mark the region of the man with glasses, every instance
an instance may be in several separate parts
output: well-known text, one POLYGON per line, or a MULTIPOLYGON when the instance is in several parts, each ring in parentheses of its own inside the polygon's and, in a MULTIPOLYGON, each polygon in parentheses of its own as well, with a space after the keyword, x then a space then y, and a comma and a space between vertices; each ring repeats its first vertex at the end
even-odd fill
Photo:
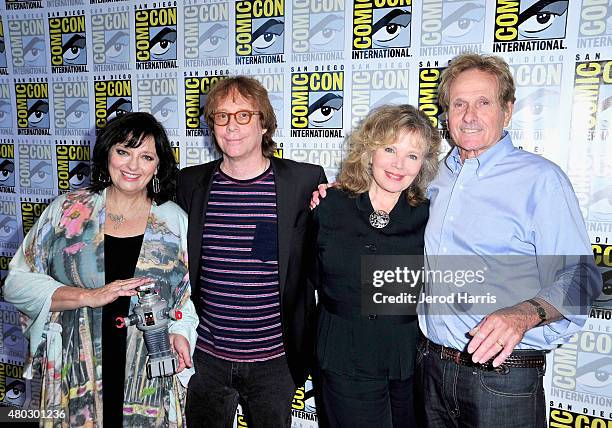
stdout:
POLYGON ((276 128, 276 118, 265 88, 255 79, 239 76, 221 80, 209 92, 203 113, 222 158, 206 164, 183 169, 179 176, 177 201, 189 214, 188 246, 193 300, 199 315, 198 338, 194 357, 196 372, 189 384, 186 410, 189 427, 231 427, 239 399, 245 410, 249 427, 289 427, 291 423, 291 404, 295 389, 305 381, 312 353, 314 318, 314 290, 307 281, 306 260, 311 220, 308 205, 312 189, 327 180, 321 167, 274 157, 275 145, 272 137, 276 128))

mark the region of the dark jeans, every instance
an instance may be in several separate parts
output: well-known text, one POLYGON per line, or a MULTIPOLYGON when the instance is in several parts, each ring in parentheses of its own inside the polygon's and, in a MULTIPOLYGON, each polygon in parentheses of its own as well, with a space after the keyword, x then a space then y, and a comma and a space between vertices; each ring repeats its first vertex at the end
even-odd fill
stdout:
POLYGON ((413 387, 412 378, 404 380, 391 380, 384 378, 365 378, 341 375, 330 371, 322 371, 320 375, 321 391, 321 402, 324 408, 325 422, 321 423, 321 427, 384 428, 415 428, 415 419, 413 411, 413 387))
POLYGON ((189 428, 202 427, 232 428, 239 399, 243 407, 249 428, 282 428, 291 426, 291 404, 296 388, 291 377, 285 356, 262 362, 237 363, 217 358, 196 349, 194 359, 196 372, 189 382, 186 407, 187 424, 189 428))
POLYGON ((544 368, 510 368, 506 374, 456 364, 450 360, 443 360, 420 340, 417 350, 417 366, 415 372, 415 379, 417 395, 416 413, 425 416, 418 426, 439 428, 453 427, 540 428, 545 427, 545 405, 543 385, 544 368))

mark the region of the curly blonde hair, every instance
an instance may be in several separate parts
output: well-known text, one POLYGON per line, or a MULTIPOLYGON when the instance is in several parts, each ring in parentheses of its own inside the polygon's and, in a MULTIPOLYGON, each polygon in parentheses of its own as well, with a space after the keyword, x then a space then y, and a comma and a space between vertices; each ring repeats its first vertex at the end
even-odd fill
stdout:
POLYGON ((438 161, 441 139, 437 130, 426 115, 411 105, 383 105, 371 111, 363 120, 357 129, 352 132, 348 139, 349 149, 347 156, 343 162, 338 178, 338 184, 341 189, 353 194, 358 194, 368 191, 372 182, 370 167, 374 151, 388 146, 394 143, 401 133, 406 132, 414 133, 420 138, 423 145, 423 163, 421 169, 407 190, 408 203, 412 206, 416 206, 425 201, 426 188, 437 173, 438 161))

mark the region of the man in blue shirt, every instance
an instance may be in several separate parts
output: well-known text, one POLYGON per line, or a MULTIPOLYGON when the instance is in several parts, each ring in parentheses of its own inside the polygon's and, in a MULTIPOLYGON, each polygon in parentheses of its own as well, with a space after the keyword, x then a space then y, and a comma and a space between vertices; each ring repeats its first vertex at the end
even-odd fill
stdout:
POLYGON ((566 341, 585 324, 587 307, 601 292, 601 278, 594 264, 589 240, 579 206, 568 178, 555 164, 537 155, 515 148, 508 133, 503 130, 510 120, 515 99, 515 87, 508 65, 500 57, 472 54, 457 56, 443 73, 439 91, 440 103, 448 115, 448 128, 455 147, 440 165, 439 173, 430 186, 430 217, 425 234, 426 258, 429 270, 458 272, 457 268, 480 270, 484 280, 480 286, 451 284, 432 281, 426 283, 419 308, 419 322, 424 336, 418 345, 416 378, 423 396, 424 426, 541 427, 545 425, 545 406, 542 380, 545 368, 545 352, 566 341), (440 303, 431 299, 442 294, 456 299, 440 303))

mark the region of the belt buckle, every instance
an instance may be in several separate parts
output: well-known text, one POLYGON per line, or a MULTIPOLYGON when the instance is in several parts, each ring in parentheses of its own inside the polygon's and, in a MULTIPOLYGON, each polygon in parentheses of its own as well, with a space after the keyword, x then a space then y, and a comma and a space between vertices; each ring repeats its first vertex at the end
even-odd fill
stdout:
POLYGON ((454 360, 454 361, 457 365, 461 365, 461 353, 460 351, 455 351, 454 360))

